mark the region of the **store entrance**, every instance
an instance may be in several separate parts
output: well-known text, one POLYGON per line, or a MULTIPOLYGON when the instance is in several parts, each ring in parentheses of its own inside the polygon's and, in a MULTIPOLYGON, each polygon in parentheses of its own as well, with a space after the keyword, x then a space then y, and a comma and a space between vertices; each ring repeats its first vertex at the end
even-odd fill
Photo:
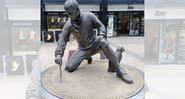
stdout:
POLYGON ((117 29, 118 33, 118 36, 128 36, 129 34, 129 17, 127 12, 119 12, 117 13, 118 19, 118 31, 117 29))
POLYGON ((128 12, 124 11, 125 12, 109 12, 108 19, 108 33, 110 34, 112 30, 112 36, 128 36, 129 34, 129 19, 128 12))

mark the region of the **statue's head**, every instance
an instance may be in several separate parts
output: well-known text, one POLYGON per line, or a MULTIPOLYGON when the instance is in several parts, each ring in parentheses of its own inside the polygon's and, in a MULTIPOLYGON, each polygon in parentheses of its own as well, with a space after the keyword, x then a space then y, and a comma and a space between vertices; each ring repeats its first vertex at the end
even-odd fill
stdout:
POLYGON ((64 7, 65 10, 68 15, 71 19, 72 20, 77 20, 79 18, 80 12, 79 6, 77 1, 75 0, 66 0, 64 7))

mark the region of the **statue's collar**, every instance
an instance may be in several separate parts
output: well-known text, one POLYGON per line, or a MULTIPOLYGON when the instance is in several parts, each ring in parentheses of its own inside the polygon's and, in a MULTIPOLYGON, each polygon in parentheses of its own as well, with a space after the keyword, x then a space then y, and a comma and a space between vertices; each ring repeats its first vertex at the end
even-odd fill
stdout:
POLYGON ((72 25, 73 24, 80 25, 81 23, 82 18, 82 14, 80 13, 78 18, 75 20, 71 20, 72 25))

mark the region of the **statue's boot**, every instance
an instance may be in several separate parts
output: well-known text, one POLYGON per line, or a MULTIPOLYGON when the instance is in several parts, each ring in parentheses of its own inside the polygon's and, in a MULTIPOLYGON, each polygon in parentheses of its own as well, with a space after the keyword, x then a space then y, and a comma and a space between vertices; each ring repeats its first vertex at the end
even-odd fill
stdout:
POLYGON ((89 57, 85 59, 88 61, 88 64, 92 64, 92 59, 93 61, 92 57, 89 57))
POLYGON ((117 77, 118 77, 125 82, 129 84, 132 84, 133 83, 133 79, 126 73, 126 70, 125 72, 123 68, 119 68, 119 70, 117 72, 117 77))
POLYGON ((110 72, 116 72, 116 67, 114 66, 113 65, 109 60, 109 66, 107 71, 110 72))
MULTIPOLYGON (((117 48, 117 49, 115 53, 115 55, 119 63, 120 63, 120 62, 122 59, 122 53, 126 50, 122 47, 121 47, 117 48)), ((109 63, 108 72, 116 72, 116 66, 114 66, 114 65, 110 60, 109 63)))

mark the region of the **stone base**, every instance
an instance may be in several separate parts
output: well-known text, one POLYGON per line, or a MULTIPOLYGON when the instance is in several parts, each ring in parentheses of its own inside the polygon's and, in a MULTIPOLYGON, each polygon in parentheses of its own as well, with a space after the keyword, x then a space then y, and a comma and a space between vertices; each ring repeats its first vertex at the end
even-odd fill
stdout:
POLYGON ((134 79, 134 83, 132 84, 127 84, 117 77, 115 73, 111 73, 107 72, 108 65, 108 61, 93 61, 93 63, 89 65, 85 62, 83 62, 79 68, 75 72, 71 73, 64 71, 64 67, 63 66, 62 72, 63 76, 62 81, 62 83, 60 83, 59 78, 59 66, 54 66, 47 69, 42 77, 42 84, 45 90, 49 93, 56 97, 60 98, 69 99, 123 99, 131 97, 135 95, 143 88, 144 84, 144 80, 143 76, 140 71, 130 66, 124 65, 124 67, 128 74, 134 79))

